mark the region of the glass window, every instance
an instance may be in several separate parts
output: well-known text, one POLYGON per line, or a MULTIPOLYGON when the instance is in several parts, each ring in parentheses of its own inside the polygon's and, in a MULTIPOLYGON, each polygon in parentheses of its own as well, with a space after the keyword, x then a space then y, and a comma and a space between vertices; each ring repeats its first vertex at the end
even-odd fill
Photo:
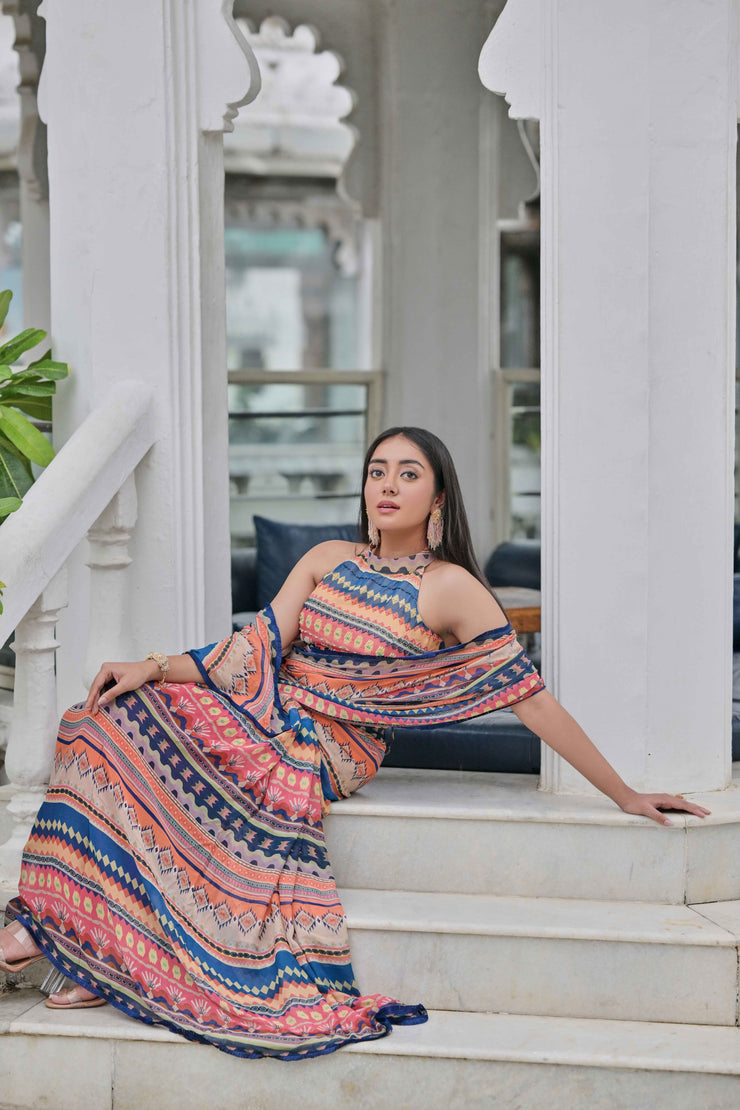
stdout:
POLYGON ((350 523, 356 520, 359 507, 359 481, 367 436, 369 384, 334 384, 283 381, 263 384, 233 384, 229 386, 230 496, 232 542, 242 547, 253 542, 255 514, 293 523, 350 523))
POLYGON ((502 368, 523 367, 538 367, 540 363, 540 263, 539 232, 529 227, 503 232, 501 238, 501 363, 502 368))
POLYGON ((540 537, 541 497, 540 358, 540 253, 538 221, 533 213, 525 213, 520 220, 501 222, 500 227, 500 364, 496 369, 496 387, 498 458, 499 488, 496 495, 498 529, 497 540, 540 537))
POLYGON ((539 538, 541 513, 541 474, 540 385, 538 381, 518 382, 509 384, 509 403, 511 427, 510 456, 510 504, 511 514, 510 539, 539 538))
POLYGON ((226 287, 228 366, 278 370, 313 368, 353 369, 358 366, 357 327, 358 278, 344 276, 333 262, 334 246, 322 228, 265 227, 230 222, 227 216, 226 237, 226 287))
MULTIPOLYGON (((229 383, 229 450, 231 535, 235 547, 254 543, 254 514, 293 523, 351 523, 358 517, 360 469, 369 435, 370 411, 377 412, 378 373, 357 369, 360 360, 358 314, 361 276, 344 274, 335 262, 336 245, 322 227, 296 227, 283 217, 283 224, 265 227, 244 217, 244 206, 226 203, 226 292, 229 383)), ((233 182, 236 196, 245 188, 243 181, 233 182)))

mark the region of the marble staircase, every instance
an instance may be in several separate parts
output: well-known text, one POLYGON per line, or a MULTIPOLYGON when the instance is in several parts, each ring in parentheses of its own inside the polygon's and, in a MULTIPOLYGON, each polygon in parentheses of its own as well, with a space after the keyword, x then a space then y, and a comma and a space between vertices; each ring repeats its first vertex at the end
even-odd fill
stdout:
POLYGON ((44 1008, 38 990, 21 985, 0 997, 0 1110, 74 1110, 219 1107, 271 1110, 300 1100, 302 1108, 373 1106, 513 1110, 693 1108, 698 1101, 715 1110, 740 1106, 740 1029, 738 1023, 740 932, 740 775, 732 789, 704 801, 713 811, 707 821, 675 815, 669 829, 621 813, 606 800, 544 795, 531 777, 385 769, 366 789, 335 807, 327 820, 327 839, 351 930, 354 968, 361 988, 427 1004, 431 1020, 424 1026, 399 1028, 382 1040, 298 1064, 238 1060, 131 1021, 110 1008, 57 1014, 44 1008))

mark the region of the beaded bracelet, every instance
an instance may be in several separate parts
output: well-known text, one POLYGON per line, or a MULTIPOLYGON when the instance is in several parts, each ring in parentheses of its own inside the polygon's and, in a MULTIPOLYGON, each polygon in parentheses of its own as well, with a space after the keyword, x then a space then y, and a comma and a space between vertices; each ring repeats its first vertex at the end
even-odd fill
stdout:
POLYGON ((169 660, 167 656, 161 653, 153 652, 146 655, 146 660, 153 659, 160 668, 161 674, 160 682, 165 682, 169 668, 169 660))

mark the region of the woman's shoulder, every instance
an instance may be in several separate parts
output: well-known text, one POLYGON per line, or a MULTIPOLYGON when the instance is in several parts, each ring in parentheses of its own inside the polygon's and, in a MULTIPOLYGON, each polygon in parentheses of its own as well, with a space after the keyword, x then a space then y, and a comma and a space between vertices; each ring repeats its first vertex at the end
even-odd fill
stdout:
POLYGON ((488 593, 487 588, 470 572, 465 568, 457 564, 438 559, 429 565, 425 572, 425 577, 438 589, 451 590, 477 593, 481 591, 488 593))
POLYGON ((439 560, 431 564, 424 573, 424 585, 421 597, 424 621, 435 631, 444 638, 446 643, 457 641, 466 642, 488 629, 501 626, 507 619, 491 592, 475 575, 459 565, 439 560))
POLYGON ((366 546, 359 542, 340 540, 328 540, 320 543, 311 548, 303 558, 310 564, 317 581, 322 578, 344 562, 355 557, 365 550, 366 546))

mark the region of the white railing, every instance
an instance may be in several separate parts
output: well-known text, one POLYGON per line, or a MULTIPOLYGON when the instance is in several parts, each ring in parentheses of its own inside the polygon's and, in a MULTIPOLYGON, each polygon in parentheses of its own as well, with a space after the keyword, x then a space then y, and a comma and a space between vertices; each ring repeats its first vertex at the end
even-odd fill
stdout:
POLYGON ((81 425, 26 495, 22 507, 0 527, 0 577, 6 584, 3 613, 0 617, 0 644, 15 631, 16 668, 13 712, 5 763, 13 794, 8 806, 15 823, 10 839, 0 847, 0 889, 13 890, 17 881, 21 853, 48 784, 57 730, 57 709, 55 663, 55 626, 60 611, 67 606, 66 560, 86 535, 90 546, 90 612, 97 616, 91 623, 84 671, 103 656, 94 639, 104 620, 108 632, 121 624, 125 604, 123 571, 130 562, 127 546, 137 518, 134 470, 156 440, 152 392, 138 382, 124 382, 117 385, 81 425))

